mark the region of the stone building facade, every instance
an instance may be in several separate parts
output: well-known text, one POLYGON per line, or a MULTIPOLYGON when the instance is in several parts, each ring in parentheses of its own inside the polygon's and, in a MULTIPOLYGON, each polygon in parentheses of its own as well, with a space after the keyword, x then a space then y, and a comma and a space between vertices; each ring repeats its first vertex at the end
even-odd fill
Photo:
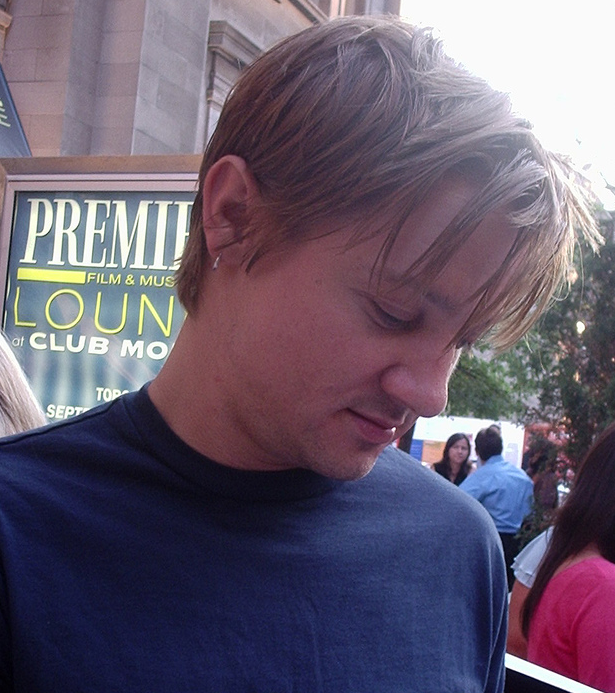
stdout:
POLYGON ((217 119, 222 103, 242 68, 276 41, 307 26, 337 15, 399 13, 399 0, 0 0, 0 59, 33 155, 38 156, 126 155, 201 153, 217 119))

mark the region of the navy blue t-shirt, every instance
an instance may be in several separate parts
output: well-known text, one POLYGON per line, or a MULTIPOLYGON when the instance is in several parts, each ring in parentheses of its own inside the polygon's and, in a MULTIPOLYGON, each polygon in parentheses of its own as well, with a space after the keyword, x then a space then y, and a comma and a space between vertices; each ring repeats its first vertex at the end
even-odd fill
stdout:
POLYGON ((487 513, 471 498, 400 451, 389 447, 364 479, 350 482, 333 481, 308 471, 248 472, 217 465, 188 447, 165 424, 143 389, 66 422, 0 441, 0 690, 24 693, 131 692, 393 693, 502 692, 506 627, 506 581, 498 536, 487 513))

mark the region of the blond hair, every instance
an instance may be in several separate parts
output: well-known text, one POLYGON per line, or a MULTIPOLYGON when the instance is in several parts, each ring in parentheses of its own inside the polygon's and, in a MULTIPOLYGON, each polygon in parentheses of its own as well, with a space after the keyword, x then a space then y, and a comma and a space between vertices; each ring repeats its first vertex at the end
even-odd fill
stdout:
MULTIPOLYGON (((406 219, 445 177, 458 175, 472 182, 479 191, 473 200, 406 273, 417 281, 432 282, 488 213, 504 210, 517 235, 514 247, 502 267, 476 292, 477 308, 454 340, 468 341, 496 326, 493 342, 503 348, 513 343, 529 329, 567 273, 576 237, 575 228, 595 246, 599 239, 586 197, 566 161, 544 150, 524 119, 512 112, 510 99, 451 59, 430 30, 411 26, 397 19, 365 18, 336 19, 285 39, 247 68, 230 94, 203 159, 188 241, 177 276, 178 297, 189 313, 196 308, 209 259, 203 235, 202 200, 204 179, 211 166, 228 153, 245 159, 260 190, 251 217, 244 215, 242 232, 254 240, 245 259, 246 271, 269 250, 307 238, 318 223, 326 219, 373 221, 385 212, 394 218, 373 269, 382 268, 406 219)), ((360 230, 368 223, 357 224, 357 243, 365 239, 360 230)))
POLYGON ((3 334, 0 331, 0 436, 13 434, 44 425, 46 420, 42 410, 28 382, 24 373, 3 334))

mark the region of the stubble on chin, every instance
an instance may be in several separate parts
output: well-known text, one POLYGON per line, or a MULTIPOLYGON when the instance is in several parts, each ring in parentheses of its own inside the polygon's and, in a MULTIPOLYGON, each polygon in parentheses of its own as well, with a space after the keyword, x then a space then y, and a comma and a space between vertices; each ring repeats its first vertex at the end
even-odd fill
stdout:
POLYGON ((336 459, 330 458, 330 461, 324 461, 312 466, 312 469, 323 476, 341 481, 355 481, 365 477, 371 472, 376 463, 380 452, 374 452, 372 451, 363 453, 350 458, 340 458, 336 459))

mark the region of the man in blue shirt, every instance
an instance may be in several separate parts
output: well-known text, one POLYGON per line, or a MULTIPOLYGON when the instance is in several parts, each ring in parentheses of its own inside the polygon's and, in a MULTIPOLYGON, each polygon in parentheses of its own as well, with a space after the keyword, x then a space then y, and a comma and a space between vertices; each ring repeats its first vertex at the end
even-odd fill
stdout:
POLYGON ((502 457, 503 443, 501 436, 493 427, 480 430, 475 439, 476 452, 485 463, 461 484, 460 488, 480 502, 491 516, 502 541, 505 556, 509 589, 511 589, 514 578, 512 563, 518 551, 518 542, 516 536, 524 519, 531 510, 533 494, 533 485, 531 479, 523 470, 508 462, 502 457))

